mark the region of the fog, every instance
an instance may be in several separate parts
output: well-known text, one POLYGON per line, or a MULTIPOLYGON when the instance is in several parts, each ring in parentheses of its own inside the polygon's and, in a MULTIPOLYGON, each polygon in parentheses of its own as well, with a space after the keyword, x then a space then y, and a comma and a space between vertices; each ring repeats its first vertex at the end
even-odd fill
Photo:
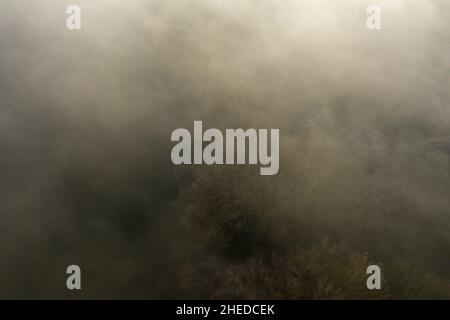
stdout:
MULTIPOLYGON (((130 298, 229 297, 227 293, 211 295, 189 285, 189 279, 205 260, 213 261, 218 272, 256 260, 271 266, 275 256, 282 258, 294 248, 311 248, 326 238, 336 242, 347 241, 354 251, 387 268, 399 264, 406 274, 420 265, 427 273, 412 281, 427 281, 431 276, 443 283, 444 293, 450 296, 450 77, 450 4, 444 0, 377 0, 382 10, 382 30, 370 31, 366 27, 368 0, 318 0, 162 1, 77 0, 82 10, 82 30, 66 30, 66 7, 74 1, 38 0, 3 0, 0 5, 0 298, 130 298), (174 166, 170 160, 170 133, 177 128, 192 128, 193 120, 201 120, 206 128, 280 128, 280 170, 277 176, 260 177, 256 166, 174 166), (81 266, 83 291, 77 292, 66 290, 66 267, 72 263, 81 266)), ((409 297, 405 291, 392 290, 392 297, 409 297)), ((414 297, 428 297, 422 290, 414 297)), ((273 298, 263 293, 256 297, 273 298)))

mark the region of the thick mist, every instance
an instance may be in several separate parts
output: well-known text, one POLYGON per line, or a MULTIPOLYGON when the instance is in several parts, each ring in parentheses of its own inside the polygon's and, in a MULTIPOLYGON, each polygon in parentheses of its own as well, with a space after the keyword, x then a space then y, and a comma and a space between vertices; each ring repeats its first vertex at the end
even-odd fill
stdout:
MULTIPOLYGON (((419 264, 427 273, 412 282, 436 276, 450 295, 450 89, 450 4, 443 0, 415 0, 377 1, 382 9, 382 30, 366 30, 368 0, 206 1, 80 0, 83 30, 72 32, 65 29, 66 7, 75 1, 37 0, 3 0, 0 7, 0 298, 128 298, 229 297, 228 292, 205 293, 185 280, 198 274, 208 283, 208 274, 201 271, 204 260, 213 261, 215 270, 246 274, 242 266, 256 260, 255 272, 262 274, 296 250, 306 250, 326 241, 345 241, 354 251, 392 271, 394 265, 408 273, 419 264), (202 120, 205 127, 224 128, 280 128, 280 172, 274 177, 260 177, 256 166, 176 167, 170 162, 170 133, 177 128, 192 128, 193 120, 202 120), (66 266, 77 263, 82 268, 83 291, 70 293, 65 286, 66 266)), ((279 297, 251 288, 236 297, 279 297)), ((393 291, 391 296, 408 297, 405 291, 393 291)))

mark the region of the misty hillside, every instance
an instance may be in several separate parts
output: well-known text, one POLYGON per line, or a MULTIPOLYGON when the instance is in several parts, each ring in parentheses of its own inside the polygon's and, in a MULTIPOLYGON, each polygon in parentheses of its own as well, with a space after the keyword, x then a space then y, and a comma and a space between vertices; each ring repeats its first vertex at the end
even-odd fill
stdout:
POLYGON ((2 0, 0 7, 0 298, 270 298, 307 299, 450 298, 450 2, 443 0, 378 0, 383 11, 382 30, 369 31, 366 27, 368 0, 207 1, 139 0, 128 2, 116 0, 78 1, 83 13, 82 31, 70 32, 65 27, 67 1, 2 0), (201 120, 208 128, 280 128, 280 170, 277 176, 260 176, 258 166, 175 166, 170 162, 171 132, 178 127, 192 129, 193 120, 201 120), (79 264, 83 271, 83 292, 69 292, 65 287, 67 265, 79 264), (368 264, 380 264, 383 274, 383 290, 370 291, 365 288, 368 264))

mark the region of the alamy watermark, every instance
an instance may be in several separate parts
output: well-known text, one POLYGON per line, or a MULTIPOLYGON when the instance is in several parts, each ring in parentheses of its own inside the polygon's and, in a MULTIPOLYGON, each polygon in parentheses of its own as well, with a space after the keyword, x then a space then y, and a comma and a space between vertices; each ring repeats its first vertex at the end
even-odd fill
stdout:
POLYGON ((69 5, 66 10, 66 14, 70 15, 66 18, 66 27, 67 29, 72 31, 77 30, 81 30, 81 8, 77 5, 69 5))
POLYGON ((186 164, 205 164, 209 165, 216 164, 220 165, 227 164, 238 164, 261 165, 260 172, 261 175, 274 175, 278 173, 279 169, 279 129, 270 129, 270 136, 268 129, 225 129, 225 135, 220 129, 210 128, 203 132, 203 125, 202 121, 194 121, 193 135, 188 129, 180 128, 173 131, 171 137, 171 141, 178 142, 173 148, 171 154, 171 159, 173 163, 177 165, 186 164))

